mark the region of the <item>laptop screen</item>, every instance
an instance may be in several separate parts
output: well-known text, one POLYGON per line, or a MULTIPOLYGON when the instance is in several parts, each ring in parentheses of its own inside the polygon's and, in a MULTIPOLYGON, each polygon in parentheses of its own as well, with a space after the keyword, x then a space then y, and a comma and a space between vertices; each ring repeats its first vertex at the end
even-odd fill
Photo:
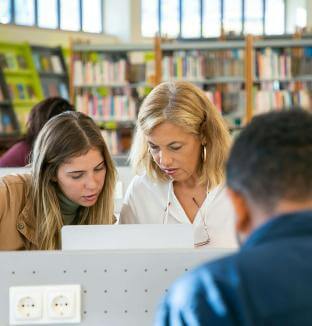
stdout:
POLYGON ((64 226, 61 232, 62 246, 62 250, 91 250, 114 249, 143 249, 194 248, 194 232, 193 225, 189 224, 126 224, 120 225, 74 225, 64 226))

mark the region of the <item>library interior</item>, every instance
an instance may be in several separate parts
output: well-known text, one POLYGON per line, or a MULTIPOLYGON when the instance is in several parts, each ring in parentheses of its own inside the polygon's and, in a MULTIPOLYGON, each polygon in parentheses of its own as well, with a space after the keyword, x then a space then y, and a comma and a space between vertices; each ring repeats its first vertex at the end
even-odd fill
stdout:
POLYGON ((0 325, 160 325, 261 325, 312 326, 311 282, 312 264, 308 258, 312 248, 312 140, 312 0, 0 0, 0 289, 0 325))

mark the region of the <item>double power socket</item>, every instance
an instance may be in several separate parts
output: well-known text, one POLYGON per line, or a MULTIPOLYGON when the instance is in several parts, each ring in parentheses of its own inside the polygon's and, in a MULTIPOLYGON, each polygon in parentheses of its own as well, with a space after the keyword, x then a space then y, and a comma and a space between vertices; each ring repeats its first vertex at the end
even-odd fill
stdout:
POLYGON ((26 286, 10 287, 10 291, 9 295, 10 299, 10 325, 27 325, 42 324, 79 323, 81 320, 81 285, 45 285, 43 286, 26 286))

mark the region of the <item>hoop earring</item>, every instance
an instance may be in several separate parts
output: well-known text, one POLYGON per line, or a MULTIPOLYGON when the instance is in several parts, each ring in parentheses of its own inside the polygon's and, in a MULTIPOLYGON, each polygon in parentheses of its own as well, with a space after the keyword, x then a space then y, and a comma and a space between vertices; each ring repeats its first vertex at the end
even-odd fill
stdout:
POLYGON ((203 146, 202 159, 204 163, 206 161, 206 157, 207 155, 206 151, 206 147, 204 144, 203 146))

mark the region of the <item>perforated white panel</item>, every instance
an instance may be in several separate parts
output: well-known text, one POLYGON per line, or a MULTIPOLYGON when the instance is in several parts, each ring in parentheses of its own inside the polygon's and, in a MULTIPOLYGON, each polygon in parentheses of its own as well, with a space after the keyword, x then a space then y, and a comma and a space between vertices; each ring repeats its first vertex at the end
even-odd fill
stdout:
POLYGON ((124 325, 152 325, 156 308, 159 302, 169 286, 176 278, 200 263, 228 254, 230 250, 213 249, 195 250, 173 250, 99 251, 55 252, 34 251, 22 252, 0 252, 0 325, 8 325, 9 303, 9 286, 22 286, 56 284, 82 284, 82 325, 94 326, 105 325, 115 326, 124 325))

